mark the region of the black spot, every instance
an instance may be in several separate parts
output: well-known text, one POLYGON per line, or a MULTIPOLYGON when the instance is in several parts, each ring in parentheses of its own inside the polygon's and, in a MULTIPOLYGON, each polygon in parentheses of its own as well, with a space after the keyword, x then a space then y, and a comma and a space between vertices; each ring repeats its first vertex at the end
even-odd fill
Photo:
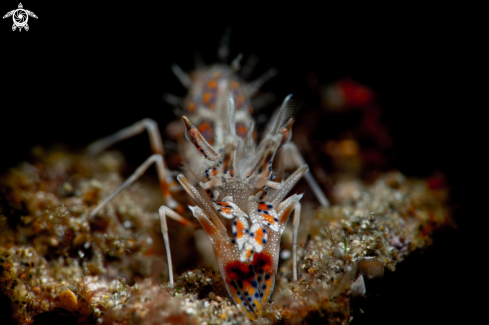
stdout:
POLYGON ((260 276, 259 275, 257 279, 260 283, 262 281, 262 277, 260 276))
POLYGON ((262 274, 264 272, 263 269, 259 269, 258 272, 260 274, 262 274))
POLYGON ((261 299, 262 298, 263 298, 264 295, 262 291, 260 294, 261 299))
POLYGON ((237 235, 237 233, 235 232, 233 232, 233 236, 236 237, 237 235))
POLYGON ((271 274, 266 274, 265 276, 265 280, 269 280, 271 276, 269 275, 271 274))
POLYGON ((216 211, 220 212, 223 210, 219 209, 216 211))
POLYGON ((278 222, 278 218, 274 218, 274 221, 277 222, 278 222))
POLYGON ((235 281, 231 282, 231 285, 235 288, 233 289, 237 290, 237 286, 235 282, 233 282, 235 281))
POLYGON ((256 281, 254 279, 251 283, 251 285, 255 288, 257 288, 258 285, 256 281))
POLYGON ((241 279, 238 279, 238 285, 241 290, 243 287, 243 283, 241 279))
POLYGON ((251 237, 254 237, 254 233, 252 231, 250 234, 251 237))
POLYGON ((264 227, 262 230, 263 230, 263 233, 267 233, 267 231, 264 227))
POLYGON ((262 210, 261 209, 257 209, 258 212, 262 212, 262 210))
POLYGON ((262 266, 266 264, 267 263, 263 260, 260 260, 259 264, 262 266))
POLYGON ((265 284, 262 285, 262 290, 265 290, 267 287, 267 285, 265 284))
POLYGON ((253 271, 253 265, 250 264, 249 266, 249 270, 252 271, 253 271))
POLYGON ((208 190, 205 192, 210 193, 211 193, 211 190, 210 189, 206 189, 208 190))
POLYGON ((268 211, 264 210, 263 213, 268 215, 270 213, 268 211))
POLYGON ((202 149, 199 150, 203 153, 204 153, 204 150, 202 149))
POLYGON ((250 231, 247 229, 244 231, 247 233, 250 231))
POLYGON ((255 298, 259 298, 259 293, 256 293, 254 294, 255 298))
POLYGON ((233 223, 234 227, 235 226, 237 225, 237 221, 235 220, 233 223))
POLYGON ((255 303, 252 303, 252 306, 255 307, 256 307, 255 303))
POLYGON ((249 294, 246 290, 244 293, 245 296, 248 296, 249 294))
POLYGON ((250 302, 253 300, 251 299, 253 298, 249 297, 246 299, 250 302))
POLYGON ((264 169, 260 168, 259 168, 258 172, 259 174, 263 172, 261 171, 264 169))
POLYGON ((269 205, 267 206, 269 209, 273 208, 273 205, 269 205))
POLYGON ((231 241, 232 244, 235 244, 236 242, 233 238, 231 241))
POLYGON ((251 254, 254 254, 254 250, 251 250, 251 254))
POLYGON ((266 239, 262 239, 263 244, 266 244, 267 240, 266 239))

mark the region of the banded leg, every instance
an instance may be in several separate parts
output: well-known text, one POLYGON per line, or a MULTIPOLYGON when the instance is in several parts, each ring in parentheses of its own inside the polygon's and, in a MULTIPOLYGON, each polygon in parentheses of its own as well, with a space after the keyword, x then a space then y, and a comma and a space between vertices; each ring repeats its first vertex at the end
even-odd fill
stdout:
MULTIPOLYGON (((151 164, 155 163, 158 175, 160 182, 165 181, 165 175, 166 175, 164 166, 163 157, 161 154, 154 154, 141 164, 131 176, 111 194, 100 203, 90 214, 90 218, 94 217, 100 210, 104 206, 123 190, 133 183, 140 177, 141 177, 151 164)), ((175 214, 168 215, 173 218, 177 221, 186 226, 191 222, 184 218, 175 212, 175 214)), ((178 206, 177 202, 173 200, 171 196, 168 197, 172 200, 167 200, 169 207, 176 207, 178 206)))
MULTIPOLYGON (((291 142, 287 142, 289 143, 284 144, 279 153, 281 158, 278 163, 285 165, 286 161, 288 166, 283 166, 288 169, 290 167, 295 168, 304 165, 305 163, 301 153, 295 144, 291 142), (287 159, 284 158, 287 157, 287 159)), ((328 207, 330 204, 328 200, 311 173, 309 169, 304 176, 305 179, 319 202, 321 206, 328 207)))
POLYGON ((113 134, 94 142, 88 146, 86 150, 88 154, 95 155, 105 150, 115 144, 121 141, 139 134, 146 130, 147 130, 150 142, 152 153, 162 155, 161 163, 157 162, 157 169, 163 196, 167 205, 174 209, 177 208, 178 204, 173 198, 170 192, 170 188, 177 184, 169 172, 166 166, 163 158, 164 152, 161 136, 158 125, 153 119, 146 118, 113 134))

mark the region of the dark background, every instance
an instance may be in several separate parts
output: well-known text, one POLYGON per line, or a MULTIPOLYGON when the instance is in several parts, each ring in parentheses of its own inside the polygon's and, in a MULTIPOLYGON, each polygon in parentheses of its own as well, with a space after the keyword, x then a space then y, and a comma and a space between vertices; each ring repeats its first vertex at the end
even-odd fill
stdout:
MULTIPOLYGON (((235 14, 237 9, 226 8, 227 14, 218 14, 210 8, 190 14, 188 8, 180 10, 140 3, 132 6, 46 5, 36 2, 23 2, 24 8, 33 11, 40 19, 29 18, 30 31, 11 32, 12 18, 0 21, 1 64, 0 141, 0 172, 29 157, 29 149, 36 145, 50 146, 54 143, 65 143, 71 148, 82 148, 91 142, 146 117, 159 121, 161 129, 174 118, 171 108, 162 99, 163 93, 168 92, 183 96, 186 92, 171 72, 170 65, 177 62, 186 72, 193 69, 193 54, 199 50, 207 64, 215 62, 218 44, 226 26, 233 26, 230 45, 232 58, 241 52, 245 58, 254 52, 261 59, 253 76, 258 76, 272 66, 280 72, 264 89, 274 93, 279 100, 292 92, 314 108, 317 100, 307 86, 307 73, 313 70, 323 84, 348 76, 374 89, 384 113, 383 120, 391 130, 395 147, 393 166, 409 176, 427 177, 436 171, 444 172, 452 192, 451 204, 459 228, 454 231, 443 232, 435 236, 435 244, 423 253, 413 254, 392 273, 388 271, 382 283, 371 288, 371 298, 358 303, 366 314, 356 314, 353 323, 449 323, 477 315, 473 299, 466 289, 479 286, 476 277, 471 277, 473 265, 466 257, 471 246, 470 215, 465 209, 462 158, 466 154, 462 116, 471 114, 475 108, 459 105, 463 84, 467 82, 460 74, 466 67, 459 62, 468 59, 458 55, 458 49, 467 47, 460 19, 442 10, 423 8, 356 8, 352 9, 308 8, 302 14, 290 7, 288 15, 258 9, 238 19, 235 14)), ((141 136, 120 145, 135 166, 149 155, 146 137, 141 136)), ((1 15, 17 7, 18 2, 6 1, 1 4, 1 15)))

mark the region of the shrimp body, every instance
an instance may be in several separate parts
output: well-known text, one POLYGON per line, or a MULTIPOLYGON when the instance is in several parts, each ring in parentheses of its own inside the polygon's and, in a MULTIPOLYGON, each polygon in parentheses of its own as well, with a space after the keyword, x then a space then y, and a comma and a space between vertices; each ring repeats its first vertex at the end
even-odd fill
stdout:
MULTIPOLYGON (((212 244, 218 264, 229 294, 237 305, 241 305, 251 319, 259 318, 262 314, 263 306, 269 299, 273 291, 277 269, 281 235, 292 211, 302 196, 296 194, 284 200, 287 194, 307 170, 307 165, 300 166, 285 182, 278 183, 273 181, 272 163, 276 153, 289 139, 293 120, 285 121, 277 121, 277 126, 258 146, 255 142, 254 122, 251 115, 252 111, 247 86, 235 73, 232 68, 222 65, 216 65, 194 74, 193 81, 184 103, 184 111, 187 116, 183 116, 187 145, 181 146, 181 153, 184 160, 197 178, 199 186, 193 186, 185 176, 179 174, 178 181, 198 205, 190 208, 202 226, 212 244)), ((282 108, 287 109, 286 100, 282 108)))

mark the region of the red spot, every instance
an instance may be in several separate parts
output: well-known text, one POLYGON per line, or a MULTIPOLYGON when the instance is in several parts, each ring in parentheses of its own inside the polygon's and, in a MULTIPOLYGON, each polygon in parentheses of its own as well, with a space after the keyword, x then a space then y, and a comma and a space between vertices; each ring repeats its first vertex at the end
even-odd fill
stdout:
POLYGON ((345 99, 345 106, 362 107, 368 105, 372 102, 373 98, 373 94, 370 89, 360 84, 348 79, 338 81, 338 85, 342 91, 345 99))
POLYGON ((229 262, 225 267, 225 269, 227 277, 227 282, 236 281, 240 280, 243 281, 251 282, 254 278, 254 273, 249 269, 250 263, 248 262, 232 261, 234 262, 229 262))
POLYGON ((428 179, 428 185, 431 190, 439 190, 445 188, 446 186, 444 179, 443 179, 439 177, 432 177, 428 179))
POLYGON ((260 252, 262 253, 255 253, 254 256, 253 261, 252 263, 256 272, 259 272, 260 269, 264 271, 264 273, 267 273, 271 275, 274 275, 274 265, 272 265, 272 260, 271 255, 265 252, 260 252))

